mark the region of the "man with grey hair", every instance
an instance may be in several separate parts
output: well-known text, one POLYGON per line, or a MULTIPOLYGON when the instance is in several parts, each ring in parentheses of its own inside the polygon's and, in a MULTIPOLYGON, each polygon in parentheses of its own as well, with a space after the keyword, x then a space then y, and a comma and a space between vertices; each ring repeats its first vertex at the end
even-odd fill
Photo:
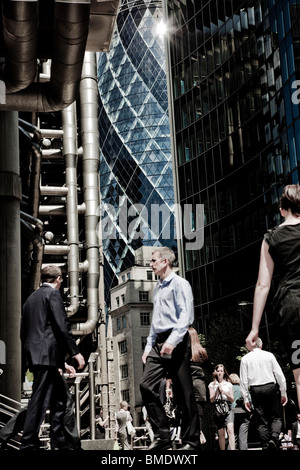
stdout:
POLYGON ((176 256, 173 251, 166 247, 161 247, 154 250, 150 264, 154 273, 160 278, 154 290, 153 297, 153 311, 151 327, 142 359, 144 366, 144 371, 140 387, 143 401, 148 413, 149 419, 155 435, 155 440, 149 445, 149 450, 158 450, 167 449, 171 446, 170 435, 170 426, 160 399, 159 388, 163 379, 169 377, 172 381, 177 397, 183 408, 182 419, 182 432, 183 450, 190 450, 199 449, 200 443, 200 431, 196 404, 193 389, 190 367, 190 359, 191 355, 188 329, 194 320, 193 298, 191 286, 188 281, 179 276, 173 271, 172 266, 176 256))
POLYGON ((258 431, 261 441, 263 450, 274 450, 278 449, 280 432, 282 427, 282 410, 280 405, 285 406, 287 402, 286 389, 286 380, 281 368, 274 355, 268 351, 262 350, 262 340, 257 338, 255 348, 244 356, 242 357, 240 365, 240 387, 244 400, 246 409, 250 412, 251 408, 249 397, 250 392, 258 427, 258 431), (279 399, 279 394, 278 387, 280 391, 281 399, 279 399))

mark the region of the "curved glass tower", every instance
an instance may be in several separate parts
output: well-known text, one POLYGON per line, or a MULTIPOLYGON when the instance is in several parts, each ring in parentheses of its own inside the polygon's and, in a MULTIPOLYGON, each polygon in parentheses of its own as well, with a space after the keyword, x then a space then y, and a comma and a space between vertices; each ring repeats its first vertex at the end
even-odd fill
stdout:
POLYGON ((105 275, 106 293, 114 285, 115 275, 134 263, 134 250, 143 245, 166 245, 175 248, 173 206, 174 208, 173 173, 171 159, 171 150, 163 29, 161 2, 155 1, 131 1, 123 0, 119 12, 110 52, 106 54, 99 54, 98 60, 99 114, 99 124, 101 157, 100 170, 102 224, 103 234, 103 247, 105 259, 105 275))

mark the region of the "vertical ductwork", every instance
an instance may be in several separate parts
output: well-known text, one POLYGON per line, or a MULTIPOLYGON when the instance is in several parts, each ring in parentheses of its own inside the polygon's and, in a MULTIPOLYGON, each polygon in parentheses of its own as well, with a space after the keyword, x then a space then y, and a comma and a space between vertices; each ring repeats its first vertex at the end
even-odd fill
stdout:
POLYGON ((6 94, 14 93, 26 88, 34 81, 37 70, 38 27, 38 0, 23 1, 15 0, 6 0, 2 2, 3 34, 6 52, 6 61, 0 76, 5 83, 6 87, 6 94))
POLYGON ((6 363, 1 365, 4 371, 1 381, 1 393, 10 397, 15 400, 20 401, 21 397, 21 344, 19 336, 20 327, 21 297, 21 258, 20 213, 21 187, 19 155, 18 120, 18 115, 15 111, 6 113, 0 113, 0 223, 1 227, 0 238, 0 297, 1 301, 0 316, 0 339, 4 342, 6 349, 6 363))
POLYGON ((95 53, 86 52, 83 66, 82 77, 80 85, 80 96, 81 136, 83 151, 82 161, 83 171, 83 192, 84 202, 86 206, 85 216, 85 232, 86 258, 88 262, 87 281, 87 302, 88 314, 87 321, 83 323, 72 324, 72 330, 73 334, 80 335, 91 333, 96 327, 98 322, 100 312, 99 305, 99 287, 100 269, 99 242, 97 234, 97 229, 99 222, 100 193, 99 168, 100 163, 99 152, 98 111, 98 92, 97 81, 96 58, 95 53))
POLYGON ((28 214, 21 212, 21 221, 22 235, 23 233, 32 245, 31 261, 30 270, 29 293, 33 292, 39 287, 40 283, 41 271, 42 263, 44 252, 44 241, 42 237, 43 231, 43 223, 38 219, 28 214))
POLYGON ((77 139, 77 127, 76 104, 74 103, 62 111, 63 147, 63 155, 65 160, 66 174, 66 184, 68 191, 66 202, 67 230, 67 236, 69 249, 68 256, 68 271, 70 295, 69 300, 70 304, 67 310, 69 315, 76 313, 79 307, 79 241, 78 217, 77 178, 77 162, 78 158, 77 139))
POLYGON ((90 0, 77 0, 70 2, 63 0, 55 0, 54 15, 54 43, 53 47, 54 53, 52 60, 50 86, 51 92, 48 101, 52 101, 55 108, 62 103, 69 105, 74 102, 78 94, 86 45, 89 30, 90 8, 90 0))

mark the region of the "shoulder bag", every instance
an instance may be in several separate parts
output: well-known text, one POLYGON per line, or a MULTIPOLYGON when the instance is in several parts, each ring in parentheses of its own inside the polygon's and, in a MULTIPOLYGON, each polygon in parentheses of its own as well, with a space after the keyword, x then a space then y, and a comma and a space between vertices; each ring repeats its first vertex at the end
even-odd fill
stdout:
POLYGON ((226 418, 229 413, 230 409, 228 401, 223 399, 222 398, 221 394, 219 392, 218 396, 213 403, 214 414, 216 418, 226 418))

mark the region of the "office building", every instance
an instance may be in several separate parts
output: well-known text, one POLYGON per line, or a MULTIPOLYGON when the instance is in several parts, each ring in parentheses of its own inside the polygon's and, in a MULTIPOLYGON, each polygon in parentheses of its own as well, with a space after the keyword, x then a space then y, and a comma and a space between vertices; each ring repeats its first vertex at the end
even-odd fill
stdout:
POLYGON ((123 271, 118 277, 118 285, 111 289, 111 305, 110 320, 113 342, 113 362, 116 405, 122 400, 127 401, 130 405, 135 426, 140 425, 142 401, 139 387, 142 375, 142 356, 150 329, 153 304, 153 291, 157 281, 150 265, 152 248, 144 246, 135 251, 135 265, 123 271))
POLYGON ((282 187, 287 184, 299 182, 300 136, 298 79, 299 65, 300 1, 284 1, 186 0, 168 0, 165 5, 168 18, 168 48, 169 52, 171 108, 174 124, 171 132, 174 136, 174 165, 176 172, 175 189, 176 203, 204 204, 204 243, 202 249, 186 250, 184 239, 178 248, 185 276, 190 282, 194 291, 197 323, 198 330, 206 334, 210 319, 222 312, 237 314, 241 301, 252 301, 257 276, 260 246, 264 232, 279 222, 278 203, 282 187))
POLYGON ((129 1, 122 0, 110 51, 106 54, 100 54, 98 58, 99 96, 99 124, 101 159, 100 166, 101 208, 105 270, 106 299, 109 306, 109 289, 117 284, 117 274, 130 267, 134 261, 134 251, 141 246, 166 245, 175 248, 173 207, 174 200, 167 88, 165 65, 164 39, 162 34, 162 6, 160 1, 129 1))

